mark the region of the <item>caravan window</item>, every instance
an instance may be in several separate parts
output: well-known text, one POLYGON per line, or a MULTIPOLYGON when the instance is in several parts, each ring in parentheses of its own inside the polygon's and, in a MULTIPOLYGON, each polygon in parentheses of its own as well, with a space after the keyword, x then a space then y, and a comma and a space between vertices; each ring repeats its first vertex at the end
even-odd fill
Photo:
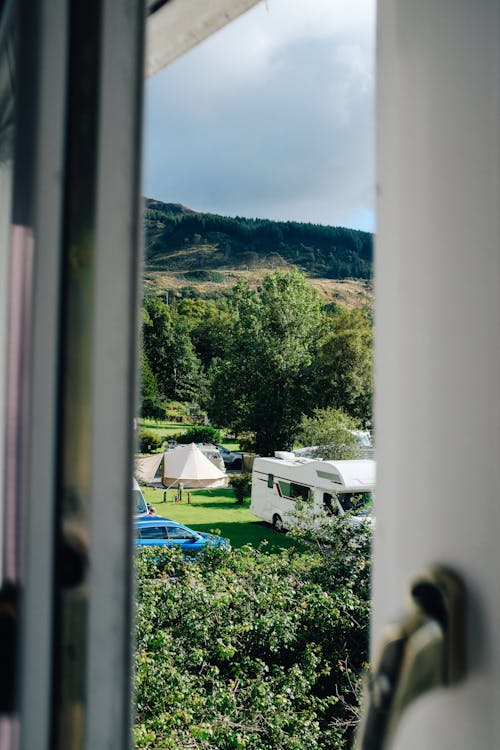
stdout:
POLYGON ((274 475, 272 474, 268 474, 268 478, 267 483, 268 488, 272 489, 274 485, 274 475))
POLYGON ((282 480, 278 480, 278 485, 280 493, 283 497, 291 497, 290 484, 290 483, 282 480))
POLYGON ((284 481, 280 480, 278 483, 282 496, 294 500, 298 499, 304 502, 308 502, 312 499, 311 488, 304 485, 284 481))
POLYGON ((309 502, 311 499, 311 490, 309 487, 295 483, 291 483, 290 488, 291 495, 294 499, 298 499, 304 502, 309 502))
POLYGON ((338 515, 338 508, 336 503, 332 494, 328 493, 323 493, 323 506, 325 511, 329 516, 338 515))
POLYGON ((356 493, 348 492, 338 493, 338 499, 342 507, 345 512, 354 512, 358 514, 366 514, 371 507, 373 500, 371 492, 360 492, 356 493))

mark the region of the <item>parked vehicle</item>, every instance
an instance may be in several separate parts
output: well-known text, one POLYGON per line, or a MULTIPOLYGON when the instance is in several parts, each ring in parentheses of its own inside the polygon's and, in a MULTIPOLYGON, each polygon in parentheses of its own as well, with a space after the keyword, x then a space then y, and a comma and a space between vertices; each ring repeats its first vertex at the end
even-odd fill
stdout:
MULTIPOLYGON (((357 452, 360 458, 367 459, 374 459, 374 449, 370 432, 367 430, 348 430, 354 436, 357 452)), ((314 444, 314 446, 308 446, 293 450, 293 452, 296 456, 303 457, 314 458, 316 451, 322 447, 314 444)), ((341 460, 340 454, 339 457, 335 457, 335 460, 341 460)), ((345 446, 350 450, 351 446, 345 446)))
POLYGON ((360 516, 358 524, 363 516, 368 516, 372 503, 372 494, 375 488, 375 461, 369 459, 329 461, 297 457, 292 453, 278 452, 278 457, 256 457, 253 467, 250 511, 255 515, 272 524, 277 531, 292 528, 297 522, 295 516, 298 500, 311 506, 315 513, 329 515, 344 515, 348 512, 354 512, 360 516))
POLYGON ((197 443, 196 445, 201 451, 216 467, 222 471, 226 470, 225 469, 225 464, 222 456, 218 447, 212 444, 202 443, 197 443))
POLYGON ((361 456, 366 459, 374 459, 374 448, 371 434, 369 430, 353 430, 352 433, 355 438, 358 449, 359 448, 361 456))
POLYGON ((243 453, 230 451, 222 445, 218 445, 216 446, 220 453, 222 457, 224 464, 226 468, 237 469, 241 469, 243 464, 243 453))
POLYGON ((156 516, 151 516, 137 519, 135 524, 136 532, 135 543, 137 547, 153 546, 179 547, 185 552, 194 554, 208 547, 219 547, 230 549, 230 542, 223 537, 203 532, 198 532, 167 518, 156 516))
POLYGON ((145 500, 144 496, 136 479, 133 479, 132 495, 134 512, 136 517, 140 517, 147 516, 149 512, 148 506, 145 500))

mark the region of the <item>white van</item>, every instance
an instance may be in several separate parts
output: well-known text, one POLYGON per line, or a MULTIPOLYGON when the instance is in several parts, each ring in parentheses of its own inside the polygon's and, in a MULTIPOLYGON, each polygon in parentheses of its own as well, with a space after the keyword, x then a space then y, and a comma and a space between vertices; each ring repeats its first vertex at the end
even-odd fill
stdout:
MULTIPOLYGON (((371 434, 369 430, 346 430, 354 436, 357 452, 359 458, 368 459, 374 459, 374 447, 373 447, 371 434)), ((293 451, 294 455, 302 457, 314 458, 319 446, 315 445, 300 448, 293 451)), ((338 458, 333 459, 335 460, 341 460, 340 454, 338 458)), ((350 450, 351 450, 351 446, 346 446, 350 450)), ((339 454, 342 449, 339 446, 339 454)))
POLYGON ((133 482, 132 493, 132 497, 134 513, 135 517, 140 517, 148 515, 148 507, 141 489, 136 479, 134 477, 133 482))
POLYGON ((371 459, 327 461, 297 457, 292 454, 282 454, 283 458, 256 458, 253 467, 250 511, 255 515, 272 524, 276 530, 289 529, 297 523, 294 515, 297 505, 297 500, 311 504, 315 512, 323 512, 327 515, 342 515, 356 507, 366 514, 371 506, 375 482, 376 468, 375 461, 371 459))

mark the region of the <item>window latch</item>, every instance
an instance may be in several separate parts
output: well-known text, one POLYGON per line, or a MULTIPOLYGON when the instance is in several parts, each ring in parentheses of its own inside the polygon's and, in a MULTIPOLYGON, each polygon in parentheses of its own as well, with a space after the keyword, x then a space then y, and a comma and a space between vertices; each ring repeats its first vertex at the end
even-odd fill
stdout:
POLYGON ((355 750, 386 750, 390 747, 402 713, 410 703, 433 688, 451 686, 462 680, 465 674, 465 636, 466 602, 465 590, 460 578, 449 570, 436 565, 411 579, 409 587, 411 610, 401 622, 388 626, 382 635, 382 642, 373 663, 372 671, 367 681, 363 713, 356 739, 355 750))

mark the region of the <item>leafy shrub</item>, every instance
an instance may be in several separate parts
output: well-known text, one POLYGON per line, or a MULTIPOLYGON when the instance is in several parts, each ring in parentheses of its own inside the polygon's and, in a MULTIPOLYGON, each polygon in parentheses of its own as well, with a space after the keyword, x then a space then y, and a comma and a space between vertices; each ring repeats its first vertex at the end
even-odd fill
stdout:
POLYGON ((153 453, 159 450, 162 446, 162 439, 156 436, 154 433, 141 429, 139 433, 139 451, 142 453, 153 453))
POLYGON ((185 403, 181 402, 173 401, 167 401, 165 411, 167 420, 171 421, 180 422, 187 420, 188 414, 188 409, 185 403))
POLYGON ((234 489, 238 504, 242 504, 245 498, 249 497, 251 493, 251 473, 243 473, 241 474, 235 474, 230 476, 229 481, 230 486, 234 489))
POLYGON ((141 416, 145 418, 149 418, 157 420, 164 420, 166 415, 165 403, 155 398, 146 397, 142 400, 141 409, 141 416))
POLYGON ((238 433, 238 439, 239 445, 241 450, 245 452, 252 453, 255 449, 256 441, 254 432, 247 432, 243 433, 238 433))
POLYGON ((193 443, 211 443, 213 444, 220 443, 221 439, 221 431, 209 425, 198 425, 192 427, 185 432, 174 437, 178 443, 186 444, 193 443))
POLYGON ((202 282, 204 281, 211 282, 220 283, 224 281, 224 274, 218 271, 210 270, 206 270, 202 269, 202 270, 193 271, 189 271, 184 274, 185 278, 189 280, 193 280, 202 282))
POLYGON ((135 733, 136 748, 180 748, 270 750, 345 750, 349 745, 357 719, 360 675, 366 661, 369 602, 369 559, 364 548, 343 547, 308 551, 284 550, 279 554, 269 554, 249 546, 230 552, 214 548, 188 563, 178 550, 139 550, 137 557, 137 644, 135 677, 137 707, 135 733))

